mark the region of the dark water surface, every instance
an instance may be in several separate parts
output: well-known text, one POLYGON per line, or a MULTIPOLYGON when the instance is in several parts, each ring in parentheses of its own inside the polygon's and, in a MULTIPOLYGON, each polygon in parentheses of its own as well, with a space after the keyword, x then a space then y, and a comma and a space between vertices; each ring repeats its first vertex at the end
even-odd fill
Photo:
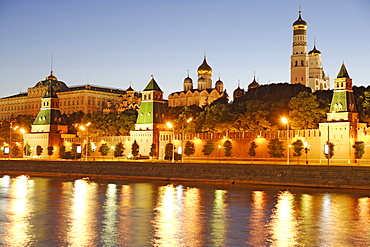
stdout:
POLYGON ((1 176, 0 181, 0 246, 224 246, 370 246, 370 191, 296 188, 261 186, 194 183, 144 182, 139 181, 97 180, 19 176, 19 177, 1 176))

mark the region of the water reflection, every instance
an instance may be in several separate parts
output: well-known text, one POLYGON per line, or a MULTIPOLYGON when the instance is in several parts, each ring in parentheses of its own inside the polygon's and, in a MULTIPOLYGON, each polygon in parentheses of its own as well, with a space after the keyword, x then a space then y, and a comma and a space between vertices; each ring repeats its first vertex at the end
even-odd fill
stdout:
POLYGON ((158 189, 158 201, 157 205, 155 209, 156 213, 155 218, 154 217, 155 222, 154 226, 155 230, 153 241, 153 246, 183 246, 182 225, 182 210, 181 206, 182 202, 182 187, 177 187, 175 188, 172 184, 167 186, 163 186, 158 189))
POLYGON ((0 246, 161 246, 315 246, 370 246, 370 199, 368 191, 349 191, 334 190, 330 192, 312 189, 288 189, 280 190, 274 187, 225 186, 219 190, 219 185, 189 184, 185 185, 142 182, 94 182, 87 180, 75 180, 59 178, 31 178, 24 176, 13 178, 4 175, 0 180, 0 246))
POLYGON ((267 238, 267 234, 265 230, 266 220, 267 216, 266 207, 266 198, 265 200, 266 193, 262 191, 253 191, 252 194, 251 210, 251 214, 249 218, 250 219, 249 232, 249 236, 247 243, 254 243, 258 246, 263 246, 267 238))
POLYGON ((97 189, 98 185, 96 183, 88 181, 82 179, 74 181, 71 210, 70 215, 69 213, 70 228, 68 231, 68 242, 69 246, 89 246, 96 241, 98 234, 96 231, 96 226, 97 222, 96 215, 98 208, 97 201, 97 189))
POLYGON ((370 245, 370 198, 368 197, 360 197, 362 198, 358 198, 357 206, 356 210, 359 218, 356 229, 357 235, 362 237, 363 239, 363 244, 366 245, 370 245))
POLYGON ((210 240, 211 246, 225 246, 225 241, 227 229, 227 205, 225 201, 227 195, 227 191, 225 190, 216 189, 214 192, 214 196, 213 207, 212 215, 210 221, 211 230, 210 235, 210 240))
POLYGON ((273 246, 298 246, 298 233, 299 233, 297 217, 295 209, 295 196, 291 192, 287 191, 282 191, 277 196, 277 202, 272 214, 272 219, 270 224, 271 230, 272 235, 270 240, 273 246))
POLYGON ((132 236, 134 235, 133 228, 133 216, 132 209, 133 205, 132 200, 132 189, 130 185, 122 185, 120 195, 120 201, 118 211, 119 209, 119 220, 118 227, 120 243, 121 246, 132 246, 132 236))
POLYGON ((117 213, 118 209, 117 200, 117 185, 115 184, 108 184, 106 191, 106 199, 103 207, 104 215, 102 231, 103 236, 102 237, 103 244, 106 246, 112 246, 116 243, 117 243, 118 232, 117 227, 118 217, 117 213))
POLYGON ((3 240, 7 246, 24 246, 31 245, 35 241, 34 236, 32 233, 32 226, 30 225, 32 205, 31 196, 32 198, 34 184, 32 180, 29 180, 28 176, 20 176, 11 180, 9 194, 10 199, 7 211, 7 223, 5 227, 5 236, 6 236, 3 240))
POLYGON ((204 228, 203 215, 201 201, 201 192, 199 188, 186 188, 184 195, 184 217, 182 218, 183 222, 184 232, 185 246, 193 247, 201 246, 203 242, 204 235, 203 226, 204 228))

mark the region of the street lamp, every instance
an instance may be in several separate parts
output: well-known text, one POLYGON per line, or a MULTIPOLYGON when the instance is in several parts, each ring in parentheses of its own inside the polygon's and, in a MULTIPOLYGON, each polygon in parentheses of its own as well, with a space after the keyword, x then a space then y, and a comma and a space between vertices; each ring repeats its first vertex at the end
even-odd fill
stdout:
POLYGON ((24 135, 26 132, 26 130, 22 128, 21 130, 20 128, 21 135, 22 133, 22 148, 21 153, 22 151, 22 158, 24 154, 24 145, 25 147, 24 142, 24 135))
POLYGON ((111 146, 112 154, 112 162, 114 159, 114 151, 115 147, 113 146, 111 146))
POLYGON ((290 162, 290 158, 289 155, 290 157, 289 146, 289 122, 287 118, 283 117, 282 119, 281 117, 281 122, 282 120, 283 124, 286 124, 287 128, 287 163, 289 166, 290 162))
POLYGON ((87 127, 91 125, 91 122, 87 122, 85 126, 81 125, 79 128, 82 130, 86 130, 86 136, 87 134, 86 141, 86 154, 85 161, 88 161, 88 152, 89 138, 89 134, 88 129, 87 127))
POLYGON ((304 149, 306 156, 306 166, 308 163, 308 153, 310 145, 306 142, 308 141, 304 141, 304 149))
POLYGON ((220 162, 220 153, 222 146, 220 145, 218 145, 219 151, 219 164, 220 162))
POLYGON ((172 134, 172 138, 171 140, 173 144, 172 151, 172 161, 174 164, 174 147, 175 149, 174 140, 174 127, 172 123, 168 122, 166 123, 167 127, 172 128, 173 133, 172 134))
MULTIPOLYGON (((184 146, 183 144, 184 140, 184 136, 185 122, 183 122, 182 125, 182 133, 181 148, 181 153, 182 151, 181 158, 181 162, 183 163, 184 150, 184 146)), ((194 119, 190 118, 186 120, 186 123, 189 123, 194 119)))

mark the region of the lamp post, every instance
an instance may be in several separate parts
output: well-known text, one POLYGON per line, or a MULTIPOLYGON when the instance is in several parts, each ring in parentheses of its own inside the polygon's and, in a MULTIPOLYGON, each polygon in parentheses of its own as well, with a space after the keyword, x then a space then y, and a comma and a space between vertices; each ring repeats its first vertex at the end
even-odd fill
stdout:
POLYGON ((22 135, 22 148, 21 150, 22 154, 22 158, 24 154, 24 134, 26 133, 26 129, 25 131, 22 127, 22 129, 20 129, 20 131, 22 135))
POLYGON ((281 120, 285 125, 286 123, 287 129, 287 164, 290 165, 290 157, 289 142, 289 122, 287 118, 283 117, 281 120))
POLYGON ((310 145, 305 141, 304 142, 304 149, 306 156, 306 166, 308 163, 308 153, 310 145))
POLYGON ((175 149, 174 140, 174 127, 172 123, 168 122, 167 123, 166 125, 170 128, 172 128, 172 133, 173 131, 172 135, 172 139, 171 140, 173 144, 172 151, 172 163, 174 163, 174 147, 175 149))
POLYGON ((219 151, 219 164, 220 162, 220 151, 222 147, 221 145, 218 145, 219 151))
MULTIPOLYGON (((181 161, 183 164, 184 149, 184 143, 183 145, 184 140, 184 136, 185 124, 184 124, 185 122, 183 122, 182 125, 182 135, 181 146, 181 150, 182 154, 181 155, 181 161)), ((187 123, 189 123, 194 119, 190 118, 186 120, 186 124, 187 123)))
POLYGON ((91 125, 91 122, 87 122, 85 126, 81 125, 80 128, 82 130, 86 130, 86 136, 87 134, 86 141, 86 146, 85 146, 86 148, 85 161, 88 161, 88 152, 89 138, 89 134, 88 129, 87 127, 91 125))

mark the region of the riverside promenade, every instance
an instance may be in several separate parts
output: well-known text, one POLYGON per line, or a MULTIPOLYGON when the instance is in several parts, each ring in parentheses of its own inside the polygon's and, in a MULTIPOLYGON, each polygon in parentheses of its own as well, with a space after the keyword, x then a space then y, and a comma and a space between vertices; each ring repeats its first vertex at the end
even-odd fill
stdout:
POLYGON ((16 175, 27 174, 31 176, 60 176, 83 177, 115 179, 130 179, 151 180, 174 181, 189 181, 238 184, 238 183, 249 184, 274 185, 285 186, 297 186, 327 188, 370 189, 370 166, 364 165, 348 165, 342 164, 320 165, 312 164, 308 165, 286 164, 264 164, 260 161, 257 163, 245 162, 241 161, 235 162, 221 162, 213 161, 209 163, 206 161, 193 161, 189 163, 158 161, 154 162, 146 160, 130 161, 113 161, 109 160, 103 161, 79 161, 51 160, 33 160, 12 159, 8 160, 0 160, 0 174, 16 175))

